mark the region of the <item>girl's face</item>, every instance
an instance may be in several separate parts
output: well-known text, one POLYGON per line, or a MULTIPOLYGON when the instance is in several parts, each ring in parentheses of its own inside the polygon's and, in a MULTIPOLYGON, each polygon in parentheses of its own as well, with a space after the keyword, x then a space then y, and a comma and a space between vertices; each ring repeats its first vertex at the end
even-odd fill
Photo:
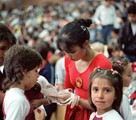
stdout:
POLYGON ((115 89, 112 85, 109 80, 102 78, 95 78, 94 80, 93 78, 91 89, 91 96, 92 102, 96 107, 98 114, 103 114, 108 111, 112 109, 112 105, 114 101, 116 98, 115 93, 115 89))
POLYGON ((70 52, 63 51, 65 52, 65 53, 71 60, 76 61, 83 58, 85 56, 86 52, 85 48, 82 48, 78 46, 74 46, 70 52))
POLYGON ((39 67, 34 68, 33 70, 26 72, 25 73, 25 78, 28 78, 24 80, 27 81, 25 83, 25 87, 27 90, 32 88, 36 83, 36 81, 37 81, 39 76, 39 72, 38 71, 39 67))
POLYGON ((124 67, 124 72, 122 73, 123 85, 124 87, 128 87, 131 81, 132 77, 132 69, 131 64, 128 64, 128 65, 124 67))

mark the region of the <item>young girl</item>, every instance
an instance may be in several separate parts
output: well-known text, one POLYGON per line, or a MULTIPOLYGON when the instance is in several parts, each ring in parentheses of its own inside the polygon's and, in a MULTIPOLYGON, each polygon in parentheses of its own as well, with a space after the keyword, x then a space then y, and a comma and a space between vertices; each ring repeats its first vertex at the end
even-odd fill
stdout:
MULTIPOLYGON (((113 57, 111 58, 110 59, 110 60, 112 64, 113 69, 119 72, 119 73, 122 77, 123 81, 123 86, 124 88, 129 86, 130 83, 132 79, 132 68, 130 62, 124 57, 113 57)), ((132 114, 130 108, 128 98, 125 94, 123 94, 123 98, 121 103, 120 110, 121 116, 122 116, 124 120, 133 120, 132 114)))
MULTIPOLYGON (((91 25, 92 21, 89 19, 80 19, 75 21, 67 23, 61 30, 57 41, 58 47, 66 54, 65 59, 65 65, 66 73, 65 77, 64 88, 72 88, 74 92, 75 95, 73 100, 72 101, 71 105, 68 105, 66 111, 65 120, 88 120, 92 110, 91 106, 89 105, 88 98, 88 81, 89 75, 93 70, 96 67, 111 69, 112 67, 110 62, 104 55, 93 50, 90 46, 89 40, 90 38, 89 32, 87 28, 91 25)), ((69 96, 65 94, 62 95, 58 97, 61 99, 68 100, 69 96)))
MULTIPOLYGON (((4 67, 6 75, 6 78, 3 84, 3 89, 7 90, 6 91, 3 102, 3 107, 4 119, 7 120, 35 120, 34 111, 29 101, 25 95, 23 91, 31 89, 36 83, 38 76, 39 78, 38 69, 42 62, 42 59, 40 55, 34 50, 25 46, 19 45, 15 45, 9 49, 6 53, 5 57, 4 58, 4 67)), ((37 118, 37 113, 36 116, 37 118)))
POLYGON ((104 69, 96 68, 94 72, 90 75, 89 82, 90 80, 89 87, 89 99, 90 105, 94 108, 95 112, 92 113, 90 117, 90 120, 123 120, 117 111, 119 110, 119 107, 121 103, 122 97, 123 92, 122 91, 123 85, 122 78, 118 73, 117 71, 112 70, 108 70, 104 69))

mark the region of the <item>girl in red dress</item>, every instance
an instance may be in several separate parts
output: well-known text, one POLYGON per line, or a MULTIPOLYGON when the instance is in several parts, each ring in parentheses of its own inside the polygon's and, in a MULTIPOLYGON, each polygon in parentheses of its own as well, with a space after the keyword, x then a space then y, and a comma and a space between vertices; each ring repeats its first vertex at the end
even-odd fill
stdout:
MULTIPOLYGON (((80 19, 75 21, 74 21, 67 24, 61 29, 58 40, 57 41, 58 48, 65 52, 66 55, 65 60, 65 65, 66 73, 64 85, 65 89, 68 88, 72 88, 75 94, 71 103, 71 105, 68 105, 66 111, 65 120, 88 120, 90 115, 91 114, 93 110, 88 101, 88 82, 89 76, 93 70, 97 67, 111 69, 112 67, 110 61, 102 54, 98 53, 91 48, 89 44, 91 43, 89 41, 90 37, 89 32, 87 28, 88 27, 93 23, 90 19, 80 19)), ((58 97, 61 99, 66 100, 71 96, 67 94, 63 94, 58 97)))

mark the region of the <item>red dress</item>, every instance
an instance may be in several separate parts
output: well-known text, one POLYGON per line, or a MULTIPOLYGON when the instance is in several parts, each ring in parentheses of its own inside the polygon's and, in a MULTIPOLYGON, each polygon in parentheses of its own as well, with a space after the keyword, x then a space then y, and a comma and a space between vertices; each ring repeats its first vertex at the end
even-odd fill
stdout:
MULTIPOLYGON (((75 93, 81 97, 79 98, 82 98, 88 100, 88 89, 89 81, 88 83, 90 73, 97 67, 111 69, 112 67, 112 66, 109 60, 102 54, 98 54, 92 61, 89 66, 84 72, 80 73, 77 70, 75 64, 75 62, 71 60, 67 57, 65 57, 65 61, 66 75, 64 85, 65 88, 73 88, 75 93)), ((89 110, 85 108, 84 108, 81 106, 75 106, 75 108, 71 109, 69 104, 67 107, 65 118, 65 120, 89 120, 90 114, 93 112, 89 110)))

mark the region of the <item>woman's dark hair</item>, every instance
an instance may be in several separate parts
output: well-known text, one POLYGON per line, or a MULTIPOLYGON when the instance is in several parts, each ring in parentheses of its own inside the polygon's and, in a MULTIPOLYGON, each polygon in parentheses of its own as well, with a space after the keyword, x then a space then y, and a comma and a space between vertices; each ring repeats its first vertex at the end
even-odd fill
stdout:
POLYGON ((6 79, 4 80, 3 87, 4 90, 8 89, 10 86, 16 82, 21 83, 19 82, 23 79, 24 75, 23 77, 23 71, 27 71, 25 72, 32 70, 36 67, 41 65, 42 63, 42 58, 39 53, 35 50, 26 46, 22 45, 15 45, 10 48, 9 49, 6 53, 5 57, 4 58, 4 68, 6 76, 6 79))
POLYGON ((62 46, 66 51, 71 51, 71 48, 76 45, 82 47, 83 47, 83 43, 87 40, 89 40, 90 36, 89 32, 87 28, 88 27, 92 24, 92 20, 90 19, 78 19, 80 20, 76 20, 72 22, 70 22, 63 27, 60 32, 59 35, 57 42, 57 45, 60 50, 62 50, 62 46))
POLYGON ((8 27, 5 25, 1 23, 0 24, 0 41, 7 41, 9 43, 9 47, 17 43, 15 42, 17 41, 15 37, 8 27))
POLYGON ((50 50, 51 49, 49 43, 44 41, 41 41, 41 42, 37 44, 34 48, 38 51, 44 60, 48 59, 47 58, 48 53, 50 50))
POLYGON ((121 76, 124 71, 124 69, 129 63, 128 59, 124 57, 112 57, 109 59, 112 65, 112 68, 117 71, 118 71, 121 76))
POLYGON ((113 109, 117 110, 118 111, 122 100, 123 90, 122 91, 123 87, 123 83, 122 78, 118 72, 116 71, 104 69, 98 68, 97 68, 93 71, 95 72, 92 72, 89 78, 89 90, 88 88, 89 92, 89 100, 90 104, 94 109, 96 112, 96 107, 92 102, 91 93, 92 87, 92 83, 95 78, 100 78, 109 80, 115 89, 115 92, 116 98, 113 103, 112 105, 113 109))

